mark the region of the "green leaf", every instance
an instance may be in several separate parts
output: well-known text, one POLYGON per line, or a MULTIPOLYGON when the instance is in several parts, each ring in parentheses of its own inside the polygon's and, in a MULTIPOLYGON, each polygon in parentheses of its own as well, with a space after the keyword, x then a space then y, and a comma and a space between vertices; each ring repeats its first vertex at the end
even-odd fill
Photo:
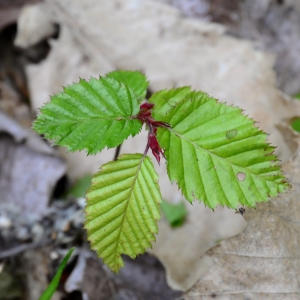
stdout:
POLYGON ((293 96, 293 97, 299 100, 300 100, 300 93, 297 94, 293 96))
POLYGON ((133 71, 117 70, 118 71, 114 71, 107 74, 106 77, 115 79, 116 80, 122 83, 127 86, 134 92, 136 97, 137 97, 139 102, 143 101, 146 95, 149 82, 147 80, 146 76, 141 73, 137 71, 133 71))
POLYGON ((111 148, 119 145, 130 135, 134 136, 139 132, 142 126, 141 122, 133 117, 139 113, 139 104, 133 91, 121 83, 111 78, 104 77, 99 79, 91 78, 90 81, 80 80, 80 82, 64 88, 64 92, 58 94, 51 97, 51 101, 41 108, 41 113, 34 122, 33 129, 40 134, 44 134, 46 138, 54 140, 56 144, 63 146, 67 146, 69 151, 73 151, 86 149, 89 154, 95 154, 100 151, 105 147, 111 148))
POLYGON ((59 266, 59 267, 54 277, 49 285, 40 298, 40 300, 50 300, 57 288, 64 269, 74 249, 74 247, 68 251, 68 252, 59 266))
POLYGON ((196 92, 191 93, 191 88, 189 87, 182 87, 180 88, 168 90, 162 90, 157 92, 153 94, 149 100, 149 102, 154 103, 155 105, 153 109, 153 116, 155 119, 159 119, 160 115, 164 115, 165 114, 171 109, 177 105, 177 103, 178 103, 187 97, 191 98, 193 94, 196 94, 196 92))
POLYGON ((98 173, 94 175, 90 189, 87 194, 86 217, 85 228, 87 229, 88 237, 91 243, 91 248, 95 250, 112 271, 117 272, 124 264, 120 254, 125 254, 133 258, 137 255, 144 252, 146 248, 151 247, 151 241, 155 240, 154 234, 158 233, 157 222, 160 217, 159 206, 161 202, 161 196, 158 184, 158 177, 154 169, 153 164, 148 156, 145 157, 141 154, 123 154, 117 161, 113 161, 103 165, 98 173))
POLYGON ((300 132, 300 118, 295 118, 291 121, 291 125, 294 130, 298 132, 300 132))
POLYGON ((186 216, 187 212, 187 211, 183 202, 177 203, 179 204, 175 204, 167 203, 169 202, 163 200, 161 205, 162 211, 170 225, 173 227, 178 227, 182 225, 186 216))
POLYGON ((80 178, 79 178, 69 191, 67 192, 67 196, 72 196, 76 198, 84 197, 91 183, 92 178, 92 174, 88 174, 84 176, 80 178))
MULTIPOLYGON (((196 199, 203 201, 209 208, 215 208, 218 204, 236 208, 239 204, 252 207, 258 202, 265 201, 290 187, 280 169, 277 157, 273 154, 274 148, 266 142, 267 134, 255 127, 253 120, 243 115, 241 109, 220 103, 203 92, 192 92, 190 100, 187 96, 166 114, 159 120, 169 123, 172 128, 158 128, 158 141, 165 150, 165 154, 167 161, 167 168, 169 177, 172 182, 176 181, 186 199, 191 202, 196 199)), ((169 97, 166 92, 165 97, 169 97)))

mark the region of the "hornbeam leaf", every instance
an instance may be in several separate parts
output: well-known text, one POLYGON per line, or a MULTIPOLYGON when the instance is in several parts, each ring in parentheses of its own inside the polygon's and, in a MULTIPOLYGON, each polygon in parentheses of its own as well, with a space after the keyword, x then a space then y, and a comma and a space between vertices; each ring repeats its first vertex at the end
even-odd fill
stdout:
POLYGON ((95 154, 100 151, 105 147, 111 148, 119 145, 130 135, 135 136, 140 130, 143 124, 133 117, 139 112, 139 104, 133 91, 128 87, 112 78, 107 78, 103 77, 98 79, 92 78, 88 81, 81 79, 79 83, 65 87, 63 92, 51 97, 51 101, 41 108, 41 114, 39 114, 33 125, 33 129, 40 134, 44 134, 46 138, 54 140, 56 144, 63 146, 67 146, 69 151, 73 151, 86 149, 89 154, 95 154))
POLYGON ((133 71, 117 70, 118 71, 114 71, 107 74, 106 77, 113 78, 129 87, 135 94, 138 99, 138 101, 142 101, 145 98, 147 90, 149 83, 147 80, 146 76, 141 73, 137 71, 133 71))
POLYGON ((133 258, 137 255, 144 252, 146 248, 151 247, 151 241, 156 240, 154 235, 158 232, 157 222, 160 217, 160 213, 159 206, 161 202, 161 196, 158 184, 158 176, 149 157, 141 154, 124 154, 118 158, 118 160, 103 165, 98 173, 94 175, 91 186, 87 194, 86 217, 85 228, 87 229, 88 237, 91 243, 91 248, 95 250, 112 271, 117 272, 124 264, 120 254, 125 254, 133 258))
POLYGON ((160 115, 164 115, 165 114, 178 103, 184 99, 188 96, 190 100, 193 96, 197 94, 197 92, 192 92, 190 87, 186 86, 187 87, 176 88, 169 90, 162 90, 157 92, 153 94, 149 100, 149 102, 153 103, 155 105, 153 109, 153 116, 156 120, 160 115))
MULTIPOLYGON (((170 124, 172 128, 159 128, 157 134, 158 141, 163 149, 167 160, 167 168, 169 177, 172 182, 176 181, 186 199, 191 202, 196 199, 202 201, 211 208, 215 208, 218 204, 236 208, 239 204, 252 207, 258 202, 265 201, 290 187, 280 169, 278 159, 273 153, 274 148, 266 142, 267 134, 255 127, 253 120, 243 115, 241 109, 220 103, 203 92, 192 92, 190 100, 187 95, 164 115, 161 115, 159 120, 170 124)), ((165 97, 169 96, 165 92, 165 97)))

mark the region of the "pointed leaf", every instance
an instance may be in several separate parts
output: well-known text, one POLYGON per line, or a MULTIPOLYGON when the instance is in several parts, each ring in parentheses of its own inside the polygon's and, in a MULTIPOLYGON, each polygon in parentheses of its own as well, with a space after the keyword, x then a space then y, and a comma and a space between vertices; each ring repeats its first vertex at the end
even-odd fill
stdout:
POLYGON ((290 187, 280 170, 277 157, 273 154, 274 148, 266 142, 267 134, 255 127, 253 120, 244 116, 239 108, 225 105, 201 92, 191 92, 191 99, 187 97, 170 110, 165 116, 161 116, 160 120, 169 123, 172 128, 158 128, 158 141, 165 150, 168 174, 172 182, 176 181, 181 189, 184 196, 191 202, 195 199, 202 200, 207 206, 214 208, 219 204, 234 208, 240 204, 254 207, 256 202, 267 201, 269 197, 274 196, 290 187))
POLYGON ((123 84, 111 78, 102 78, 98 79, 92 78, 88 81, 82 80, 78 83, 65 87, 63 92, 51 97, 51 101, 41 108, 41 113, 34 122, 33 129, 40 134, 44 134, 47 139, 54 139, 56 144, 63 146, 68 146, 68 151, 73 151, 86 149, 89 154, 94 154, 100 151, 105 147, 111 148, 119 145, 130 135, 134 136, 139 132, 142 126, 140 121, 133 118, 139 111, 139 105, 137 99, 132 90, 127 87, 123 84))
POLYGON ((141 154, 127 154, 119 157, 117 161, 110 162, 102 166, 98 174, 94 175, 91 187, 87 194, 86 217, 85 227, 87 230, 92 249, 94 249, 112 271, 117 272, 124 264, 120 254, 126 254, 133 258, 137 255, 144 252, 146 248, 151 247, 151 241, 155 240, 154 234, 158 233, 157 222, 160 217, 159 206, 161 202, 161 196, 158 184, 158 178, 153 165, 149 157, 145 157, 141 154))
POLYGON ((149 82, 147 80, 146 76, 144 75, 140 72, 136 71, 132 71, 118 70, 119 71, 114 71, 107 74, 106 77, 111 78, 113 78, 118 81, 124 84, 134 92, 136 97, 137 97, 138 101, 142 101, 145 98, 149 82))

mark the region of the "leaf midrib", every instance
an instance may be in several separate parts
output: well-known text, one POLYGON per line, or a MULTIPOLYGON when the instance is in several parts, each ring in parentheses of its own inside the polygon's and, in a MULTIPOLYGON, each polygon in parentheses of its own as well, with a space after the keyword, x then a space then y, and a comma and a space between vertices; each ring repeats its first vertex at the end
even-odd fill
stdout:
MULTIPOLYGON (((137 120, 136 117, 137 116, 121 117, 105 117, 93 116, 95 117, 85 118, 72 119, 64 120, 60 120, 62 121, 55 119, 57 120, 52 120, 52 123, 62 124, 65 123, 77 123, 84 122, 92 120, 107 120, 116 121, 129 120, 133 120, 131 121, 137 120)), ((42 120, 43 119, 39 120, 42 121, 42 120)))
MULTIPOLYGON (((194 147, 206 152, 207 153, 212 156, 213 156, 217 159, 222 160, 229 164, 232 167, 236 167, 240 168, 246 172, 251 174, 252 176, 259 177, 259 178, 268 182, 272 182, 273 184, 273 181, 265 179, 259 175, 255 174, 249 170, 244 167, 237 165, 227 160, 225 159, 227 158, 223 158, 212 152, 196 144, 190 140, 179 133, 170 128, 165 129, 171 132, 175 135, 193 145, 194 147)), ((279 166, 277 164, 277 166, 279 170, 279 166)))
POLYGON ((116 245, 114 253, 115 253, 114 261, 116 261, 117 257, 117 249, 120 242, 119 243, 121 232, 122 232, 122 228, 124 224, 126 218, 127 212, 129 205, 130 199, 134 189, 137 179, 139 172, 141 169, 142 164, 146 156, 144 154, 141 158, 136 174, 134 177, 132 187, 130 190, 127 203, 125 207, 121 222, 120 229, 118 236, 116 240, 116 245))

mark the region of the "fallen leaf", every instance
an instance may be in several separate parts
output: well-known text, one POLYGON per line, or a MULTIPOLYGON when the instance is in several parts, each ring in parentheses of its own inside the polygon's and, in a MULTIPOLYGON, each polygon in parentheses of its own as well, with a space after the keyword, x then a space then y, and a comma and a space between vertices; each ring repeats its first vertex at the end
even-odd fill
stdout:
POLYGON ((43 213, 48 205, 57 181, 65 174, 66 167, 64 162, 60 158, 55 157, 54 153, 47 144, 43 142, 35 135, 19 125, 5 115, 0 112, 0 163, 1 167, 0 180, 0 203, 2 207, 7 206, 13 207, 20 210, 24 214, 29 214, 39 216, 43 213))
MULTIPOLYGON (((61 91, 61 86, 78 81, 79 76, 88 79, 90 75, 104 74, 114 69, 140 69, 149 77, 151 91, 190 84, 194 89, 200 89, 221 100, 241 107, 253 118, 259 122, 258 126, 271 134, 269 141, 278 146, 277 152, 282 160, 289 158, 292 152, 275 125, 279 118, 285 118, 300 115, 300 103, 282 94, 276 87, 276 79, 273 69, 274 57, 255 49, 254 44, 225 35, 225 27, 185 18, 175 9, 155 1, 115 0, 108 1, 46 0, 50 14, 61 26, 61 34, 59 39, 51 43, 52 49, 47 59, 40 65, 28 65, 27 70, 32 104, 35 111, 49 100, 49 95, 61 91)), ((209 270, 211 258, 202 254, 218 243, 217 235, 222 240, 240 232, 245 224, 241 216, 225 210, 214 214, 223 222, 209 223, 205 215, 212 217, 210 213, 199 212, 195 209, 195 217, 188 220, 180 230, 187 226, 187 231, 180 235, 172 233, 168 249, 172 252, 176 245, 178 261, 185 260, 177 266, 174 262, 174 255, 170 255, 169 267, 164 263, 168 271, 169 281, 175 288, 186 289, 209 270), (232 229, 224 225, 224 231, 221 235, 222 224, 236 222, 232 229), (210 224, 209 228, 205 227, 206 223, 210 224), (176 244, 176 238, 181 242, 176 244), (189 237, 190 229, 193 233, 189 237)), ((110 149, 94 157, 86 157, 85 153, 70 154, 65 153, 68 162, 70 176, 75 179, 98 169, 101 164, 113 158, 113 153, 110 149)), ((171 186, 165 171, 160 167, 160 181, 163 197, 175 202, 180 196, 175 185, 171 186)), ((122 147, 122 152, 136 152, 144 150, 146 138, 144 133, 134 140, 128 139, 122 147)), ((161 227, 160 231, 163 238, 157 237, 157 245, 166 245, 168 236, 161 227)))
POLYGON ((256 209, 247 209, 244 216, 248 224, 246 230, 237 236, 224 241, 205 254, 214 262, 210 270, 198 282, 192 289, 185 294, 185 299, 207 299, 213 297, 224 299, 284 299, 295 300, 300 298, 300 271, 300 206, 299 202, 300 192, 299 176, 300 172, 300 161, 299 146, 300 142, 299 134, 297 138, 298 148, 295 157, 283 165, 283 169, 292 186, 291 191, 274 198, 270 202, 258 204, 256 209))
POLYGON ((41 1, 42 0, 23 0, 12 2, 8 0, 4 1, 1 1, 0 6, 0 31, 7 26, 12 25, 10 24, 15 23, 19 15, 22 8, 25 4, 34 3, 41 1))
POLYGON ((150 300, 173 299, 177 299, 182 293, 170 289, 165 282, 163 267, 158 263, 156 259, 148 255, 139 256, 134 261, 124 256, 125 262, 125 267, 121 269, 119 273, 115 274, 108 270, 96 256, 95 254, 89 251, 82 250, 79 255, 76 265, 66 282, 64 286, 66 291, 69 293, 76 291, 80 291, 84 298, 92 300, 105 299, 122 299, 126 300, 145 299, 150 300))
MULTIPOLYGON (((225 34, 225 27, 219 25, 206 23, 199 20, 185 18, 174 8, 155 1, 140 1, 128 0, 121 3, 117 0, 105 1, 47 0, 47 10, 53 21, 60 24, 61 28, 59 40, 51 41, 52 50, 46 60, 38 65, 27 65, 27 73, 32 105, 35 111, 49 100, 49 95, 61 91, 62 87, 73 82, 78 82, 79 77, 87 79, 91 76, 103 75, 116 68, 142 70, 150 78, 150 90, 154 91, 175 86, 190 85, 194 88, 205 91, 221 100, 241 107, 253 118, 259 122, 259 127, 271 134, 270 142, 278 146, 277 153, 282 159, 288 159, 291 154, 278 130, 274 125, 279 116, 285 118, 300 113, 300 104, 285 96, 276 89, 276 79, 273 69, 274 57, 255 49, 253 43, 230 37, 225 34)), ((113 157, 113 150, 105 150, 101 155, 86 158, 84 153, 68 154, 62 150, 63 155, 70 163, 68 165, 70 178, 75 179, 91 172, 96 172, 99 166, 113 157)))
POLYGON ((274 69, 277 75, 277 85, 279 89, 290 95, 299 92, 300 70, 300 61, 297 59, 299 51, 300 42, 299 38, 300 32, 299 22, 300 22, 300 0, 244 0, 200 0, 196 1, 178 0, 160 0, 158 1, 168 3, 176 7, 186 16, 219 23, 226 25, 227 34, 244 39, 253 41, 259 49, 276 55, 274 63, 274 69))
POLYGON ((185 291, 192 287, 205 273, 209 271, 212 266, 212 260, 204 254, 211 248, 218 244, 222 241, 240 233, 246 228, 246 222, 240 214, 236 214, 233 210, 226 209, 219 207, 214 212, 206 207, 201 203, 196 202, 187 206, 187 215, 185 223, 181 226, 177 228, 170 227, 168 221, 164 218, 160 221, 156 243, 153 243, 153 249, 147 251, 154 255, 159 259, 166 269, 167 275, 167 282, 173 289, 185 291))
POLYGON ((18 34, 14 42, 15 46, 22 48, 26 48, 38 44, 42 40, 46 39, 53 36, 56 31, 56 27, 54 23, 48 13, 47 8, 43 2, 35 5, 27 5, 24 7, 20 16, 18 19, 18 34), (34 32, 34 34, 31 33, 34 32))

